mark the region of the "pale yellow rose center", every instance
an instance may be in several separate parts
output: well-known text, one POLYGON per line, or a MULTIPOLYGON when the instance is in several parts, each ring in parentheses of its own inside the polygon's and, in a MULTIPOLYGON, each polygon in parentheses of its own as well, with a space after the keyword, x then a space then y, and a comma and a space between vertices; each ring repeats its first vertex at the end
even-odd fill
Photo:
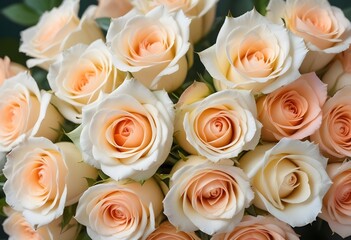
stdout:
POLYGON ((174 53, 171 48, 172 47, 169 43, 169 35, 166 29, 158 25, 152 25, 139 29, 135 29, 136 34, 134 35, 130 45, 129 57, 134 61, 131 64, 136 66, 154 62, 162 63, 164 61, 168 61, 174 58, 174 53))
POLYGON ((211 170, 202 172, 196 175, 187 186, 184 193, 183 197, 187 198, 187 200, 196 211, 206 216, 209 213, 218 215, 226 211, 232 203, 231 201, 235 201, 232 197, 236 198, 240 191, 240 190, 238 185, 233 177, 221 171, 217 170, 211 170))
MULTIPOLYGON (((246 74, 247 76, 260 78, 269 76, 273 71, 274 69, 275 53, 270 47, 268 43, 258 35, 252 33, 240 44, 239 51, 237 56, 233 58, 233 65, 240 71, 246 74)), ((238 51, 235 48, 234 51, 238 51)))
POLYGON ((6 99, 0 100, 2 102, 0 105, 0 113, 2 116, 0 119, 0 134, 1 142, 6 145, 11 143, 20 135, 27 132, 31 130, 35 124, 39 116, 40 104, 38 100, 35 96, 30 96, 28 100, 24 94, 17 94, 14 96, 6 96, 5 95, 6 99))
POLYGON ((92 63, 85 65, 81 66, 81 68, 75 69, 74 73, 69 79, 67 88, 72 94, 77 96, 84 94, 89 94, 93 92, 98 88, 105 77, 105 75, 103 72, 103 67, 99 64, 92 63))
POLYGON ((142 206, 140 201, 138 197, 133 193, 121 190, 117 191, 108 194, 104 196, 101 196, 101 200, 95 204, 95 206, 92 212, 97 214, 95 217, 97 218, 96 222, 98 230, 104 232, 104 234, 116 234, 122 232, 127 231, 131 228, 138 226, 142 216, 142 206))
POLYGON ((328 129, 332 139, 336 142, 338 143, 338 145, 346 150, 351 151, 351 105, 338 105, 340 106, 335 106, 327 116, 329 125, 329 129, 328 129))
POLYGON ((128 116, 122 117, 115 121, 114 126, 114 141, 116 145, 117 150, 121 152, 129 151, 135 149, 142 149, 146 147, 149 143, 151 141, 152 133, 151 127, 149 122, 147 118, 142 115, 134 112, 132 116, 128 116))
POLYGON ((237 142, 241 134, 240 122, 236 115, 229 110, 210 108, 202 112, 196 119, 195 126, 195 130, 199 138, 203 143, 208 144, 213 147, 220 149, 225 149, 229 147, 236 142, 237 142))

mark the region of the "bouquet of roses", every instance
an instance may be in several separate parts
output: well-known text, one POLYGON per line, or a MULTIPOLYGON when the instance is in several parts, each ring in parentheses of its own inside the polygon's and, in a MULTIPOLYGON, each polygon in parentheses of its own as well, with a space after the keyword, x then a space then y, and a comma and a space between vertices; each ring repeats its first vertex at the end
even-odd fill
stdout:
MULTIPOLYGON (((318 221, 325 221, 332 231, 344 238, 351 235, 351 130, 351 24, 341 9, 324 0, 285 0, 255 1, 256 7, 235 17, 218 15, 219 0, 100 0, 80 12, 80 0, 65 0, 47 9, 43 8, 35 23, 21 32, 20 51, 29 57, 24 67, 6 56, 0 60, 0 150, 2 157, 2 188, 4 196, 1 206, 6 218, 3 223, 4 232, 14 239, 267 239, 300 239, 296 229, 318 221)), ((38 10, 42 1, 25 0, 21 5, 32 11, 38 10)), ((16 5, 3 11, 11 18, 16 5)))

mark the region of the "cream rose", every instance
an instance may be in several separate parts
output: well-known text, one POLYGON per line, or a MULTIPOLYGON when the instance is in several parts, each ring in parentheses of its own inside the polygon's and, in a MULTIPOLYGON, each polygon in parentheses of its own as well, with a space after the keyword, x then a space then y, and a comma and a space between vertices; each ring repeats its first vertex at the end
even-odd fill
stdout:
POLYGON ((126 75, 118 70, 113 66, 110 53, 106 46, 102 40, 97 40, 89 45, 78 44, 65 51, 49 69, 47 78, 50 86, 54 94, 57 98, 53 98, 53 103, 65 118, 75 123, 81 123, 82 113, 82 107, 96 101, 101 93, 109 93, 116 89, 123 81, 126 75))
POLYGON ((116 18, 124 15, 132 9, 133 7, 130 2, 130 0, 98 0, 98 6, 96 7, 94 17, 97 18, 108 17, 112 18, 116 18))
POLYGON ((327 98, 327 90, 326 85, 322 83, 315 73, 302 74, 303 75, 293 82, 276 90, 268 95, 260 97, 257 101, 258 120, 263 124, 262 133, 262 139, 266 141, 276 141, 282 138, 287 137, 295 139, 303 139, 311 135, 320 127, 322 119, 322 107, 327 98))
POLYGON ((351 85, 351 47, 348 48, 348 49, 344 51, 337 55, 327 69, 327 71, 323 74, 322 81, 327 84, 328 90, 329 95, 333 95, 339 90, 345 86, 351 85))
POLYGON ((161 5, 165 6, 170 13, 182 10, 185 15, 191 19, 190 30, 190 40, 193 44, 197 42, 209 32, 214 21, 216 12, 216 8, 218 0, 161 0, 151 0, 147 1, 143 0, 130 0, 135 8, 144 13, 146 13, 150 11, 154 8, 161 5))
POLYGON ((350 93, 351 89, 351 86, 347 86, 336 92, 336 93, 333 97, 328 99, 324 105, 322 109, 322 113, 323 117, 321 126, 315 133, 311 135, 310 139, 318 144, 323 154, 328 157, 330 161, 335 161, 342 160, 346 157, 351 157, 351 97, 350 93))
POLYGON ((86 11, 80 20, 78 16, 79 0, 64 0, 60 6, 44 13, 40 18, 37 24, 21 32, 21 44, 19 50, 32 58, 27 61, 27 66, 30 67, 39 66, 47 70, 59 53, 78 43, 88 44, 99 38, 103 38, 103 34, 92 16, 93 12, 91 11, 86 11))
POLYGON ((297 240, 300 238, 289 225, 273 217, 269 216, 258 216, 256 217, 248 215, 245 215, 242 220, 231 232, 219 234, 214 235, 210 240, 233 240, 244 239, 267 240, 297 240))
POLYGON ((186 55, 190 47, 189 38, 189 28, 190 20, 180 11, 173 15, 169 14, 166 9, 160 6, 152 10, 144 16, 136 13, 136 11, 131 11, 125 15, 117 19, 113 19, 107 33, 106 39, 112 53, 114 65, 119 69, 126 72, 130 72, 132 76, 149 88, 153 90, 159 90, 164 89, 168 92, 175 90, 184 82, 189 65, 186 55))
POLYGON ((185 232, 177 230, 169 221, 165 221, 160 224, 160 226, 155 229, 146 239, 147 240, 170 240, 168 239, 177 240, 202 240, 193 232, 185 232))
POLYGON ((255 198, 253 204, 257 207, 267 211, 278 219, 287 223, 293 227, 306 225, 313 222, 316 218, 322 207, 322 199, 330 186, 331 182, 325 170, 327 161, 320 153, 317 145, 307 141, 303 142, 299 140, 284 138, 275 144, 266 144, 258 146, 254 150, 247 153, 241 158, 239 162, 240 166, 250 178, 255 194, 255 198))
POLYGON ((199 53, 200 59, 205 66, 207 70, 214 79, 214 84, 217 90, 221 90, 229 88, 235 88, 251 90, 255 93, 259 92, 268 93, 297 79, 300 75, 298 70, 304 58, 307 51, 302 39, 293 35, 286 30, 283 25, 274 24, 254 10, 252 10, 237 18, 227 17, 223 25, 220 30, 215 44, 209 48, 199 53))
POLYGON ((9 78, 14 76, 19 73, 27 70, 25 67, 17 63, 11 61, 9 57, 5 56, 4 58, 0 58, 0 87, 4 82, 5 80, 9 78))
POLYGON ((151 178, 142 183, 130 181, 123 181, 117 182, 113 181, 102 184, 94 185, 87 190, 80 199, 77 208, 75 217, 78 222, 86 226, 88 235, 93 239, 107 240, 108 239, 122 239, 126 240, 131 239, 145 239, 155 228, 155 218, 159 216, 162 212, 162 205, 163 193, 155 180, 151 178))
POLYGON ((73 218, 70 222, 69 225, 62 229, 61 222, 64 219, 59 218, 44 226, 34 229, 26 220, 20 212, 12 211, 3 223, 4 232, 9 235, 9 240, 24 239, 39 240, 43 240, 43 239, 47 240, 64 239, 68 240, 71 239, 76 239, 79 225, 73 218))
POLYGON ((344 15, 342 10, 329 4, 328 0, 288 0, 285 2, 282 0, 270 0, 267 10, 267 17, 272 19, 277 22, 282 22, 282 19, 289 30, 296 35, 303 38, 309 50, 304 61, 301 66, 300 71, 304 73, 311 72, 319 70, 328 64, 336 54, 345 50, 348 48, 351 42, 351 27, 350 22, 344 15))
POLYGON ((222 160, 222 163, 214 163, 201 156, 190 155, 185 162, 181 160, 173 167, 170 182, 170 189, 164 200, 164 213, 168 219, 177 229, 187 232, 199 230, 207 234, 211 235, 215 233, 229 231, 240 222, 244 214, 245 208, 249 207, 250 203, 254 196, 250 186, 249 180, 240 168, 233 166, 233 162, 228 159, 222 160))
POLYGON ((58 137, 59 131, 64 120, 54 106, 50 103, 51 95, 45 91, 40 91, 36 82, 28 72, 22 72, 11 78, 10 82, 6 80, 0 89, 0 115, 2 116, 0 119, 0 152, 8 152, 15 146, 26 138, 33 136, 42 136, 54 141, 58 137))
POLYGON ((183 92, 176 106, 175 129, 174 137, 179 145, 191 154, 198 154, 216 162, 223 158, 228 158, 237 157, 241 151, 254 149, 260 139, 261 125, 256 118, 256 106, 254 97, 248 91, 240 90, 223 90, 212 94, 205 83, 195 82, 183 92))
POLYGON ((65 205, 70 205, 77 202, 81 194, 89 187, 85 178, 97 178, 97 170, 82 162, 80 151, 70 142, 54 144, 46 138, 30 138, 13 149, 7 156, 7 161, 5 164, 3 172, 7 180, 4 185, 4 190, 7 203, 16 210, 22 213, 31 226, 42 226, 47 224, 62 215, 65 205))
POLYGON ((160 91, 152 92, 136 80, 125 80, 119 88, 99 101, 93 104, 83 108, 82 129, 80 140, 80 144, 85 161, 100 169, 107 175, 116 180, 127 178, 131 178, 137 180, 143 180, 152 176, 167 157, 170 151, 172 143, 173 127, 174 115, 173 104, 165 91, 160 91))
POLYGON ((319 217, 326 221, 329 225, 332 231, 340 235, 341 237, 346 238, 351 235, 351 209, 350 205, 351 187, 351 162, 346 162, 342 163, 338 163, 328 164, 326 169, 329 176, 333 182, 330 188, 324 197, 323 202, 323 206, 322 211, 319 215, 319 217))

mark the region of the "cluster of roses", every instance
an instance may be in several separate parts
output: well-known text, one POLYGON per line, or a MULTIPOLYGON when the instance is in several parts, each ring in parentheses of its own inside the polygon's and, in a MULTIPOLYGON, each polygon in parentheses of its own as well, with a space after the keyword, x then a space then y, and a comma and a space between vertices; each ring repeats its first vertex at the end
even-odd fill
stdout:
POLYGON ((236 18, 226 17, 214 45, 198 53, 202 63, 213 79, 213 86, 203 82, 194 82, 183 91, 176 103, 171 102, 170 94, 184 85, 188 71, 193 65, 193 46, 210 31, 215 15, 217 0, 185 1, 149 0, 100 0, 98 5, 87 8, 82 17, 78 17, 79 0, 65 0, 62 5, 43 14, 38 24, 22 32, 20 50, 32 58, 27 61, 28 68, 39 66, 48 71, 47 79, 52 91, 41 91, 29 71, 5 58, 0 61, 0 115, 0 150, 4 157, 3 175, 7 178, 3 188, 8 206, 3 209, 9 215, 3 224, 5 232, 14 238, 63 239, 76 239, 83 226, 91 239, 198 239, 200 231, 217 239, 233 239, 254 234, 259 239, 299 239, 292 227, 307 225, 319 217, 328 222, 332 230, 344 237, 351 235, 351 165, 347 158, 351 156, 351 49, 351 25, 340 9, 332 6, 325 0, 270 0, 265 17, 253 10, 236 18), (64 121, 76 124, 77 128, 67 135, 72 141, 60 141, 64 121), (96 22, 99 17, 111 17, 111 22, 105 35, 96 22), (171 151, 177 147, 187 153, 176 159, 171 151), (74 218, 64 219, 64 212, 73 211, 74 218), (171 163, 173 168, 165 174, 165 165, 171 163), (252 209, 261 215, 251 217, 252 209))

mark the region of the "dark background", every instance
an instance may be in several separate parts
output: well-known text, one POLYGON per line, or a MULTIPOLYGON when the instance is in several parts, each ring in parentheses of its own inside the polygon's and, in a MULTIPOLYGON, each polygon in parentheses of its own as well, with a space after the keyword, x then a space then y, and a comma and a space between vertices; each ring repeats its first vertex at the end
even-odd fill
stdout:
MULTIPOLYGON (((24 54, 18 52, 20 41, 20 32, 28 27, 21 26, 7 19, 4 15, 0 14, 0 57, 9 56, 12 61, 25 65, 26 57, 24 54)), ((318 220, 307 226, 299 228, 295 228, 296 232, 301 235, 302 240, 339 240, 343 239, 336 234, 332 234, 327 223, 320 220, 318 220)), ((217 12, 217 16, 226 16, 230 10, 232 16, 237 16, 242 14, 247 11, 252 9, 252 2, 248 0, 219 0, 217 12)), ((333 5, 345 9, 351 8, 351 0, 330 0, 329 2, 333 5)), ((17 0, 0 0, 0 11, 5 7, 11 4, 23 1, 17 0)), ((89 4, 97 4, 97 0, 81 0, 81 13, 89 4)), ((2 227, 0 227, 0 239, 7 239, 7 236, 3 232, 2 227)), ((3 217, 0 217, 0 222, 3 222, 3 217)), ((348 237, 347 240, 351 240, 351 237, 348 237)))

